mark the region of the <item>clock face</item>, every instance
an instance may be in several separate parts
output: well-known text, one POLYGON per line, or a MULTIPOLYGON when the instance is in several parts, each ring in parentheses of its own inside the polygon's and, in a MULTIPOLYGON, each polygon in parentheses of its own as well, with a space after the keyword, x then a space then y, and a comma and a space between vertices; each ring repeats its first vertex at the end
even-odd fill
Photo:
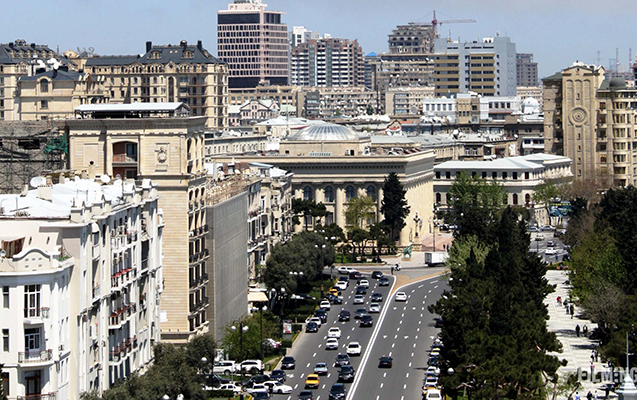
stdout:
POLYGON ((581 125, 585 122, 587 118, 587 114, 586 110, 580 107, 573 109, 571 113, 571 118, 573 122, 577 125, 581 125))

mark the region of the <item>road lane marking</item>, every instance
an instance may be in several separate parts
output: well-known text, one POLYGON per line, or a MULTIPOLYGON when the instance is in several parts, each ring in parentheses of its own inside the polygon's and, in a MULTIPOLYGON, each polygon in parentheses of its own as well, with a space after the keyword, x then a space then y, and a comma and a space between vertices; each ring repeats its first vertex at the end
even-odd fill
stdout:
POLYGON ((398 326, 397 331, 400 331, 400 327, 399 328, 398 326))
POLYGON ((316 353, 315 354, 314 352, 313 357, 316 357, 316 353))
POLYGON ((294 389, 297 389, 298 385, 298 382, 294 387, 294 389))
POLYGON ((392 346, 393 349, 395 347, 395 343, 393 343, 392 346))
POLYGON ((418 335, 416 335, 415 338, 416 341, 418 339, 418 335))
POLYGON ((310 367, 310 363, 308 363, 306 368, 309 368, 310 367))
POLYGON ((392 352, 390 352, 389 355, 390 358, 392 356, 392 352))
POLYGON ((300 376, 300 377, 302 380, 305 374, 303 372, 300 376))
POLYGON ((413 346, 415 348, 417 344, 418 343, 414 343, 413 346))
POLYGON ((398 335, 396 333, 395 338, 396 340, 398 336, 398 335))
POLYGON ((322 389, 325 389, 326 385, 324 384, 323 383, 322 389))
POLYGON ((421 331, 420 330, 420 328, 417 328, 417 332, 421 331))
POLYGON ((402 313, 401 318, 404 318, 404 315, 406 314, 402 313))
POLYGON ((428 293, 431 293, 432 292, 431 288, 428 293))
POLYGON ((409 378, 409 371, 406 375, 406 378, 409 378))
POLYGON ((419 285, 418 288, 419 289, 423 287, 425 285, 419 285))
POLYGON ((384 377, 385 378, 387 374, 385 371, 383 378, 384 377))
POLYGON ((411 368, 412 366, 412 362, 410 362, 408 367, 411 368))
POLYGON ((403 322, 404 321, 400 320, 399 324, 402 324, 403 322))
POLYGON ((414 357, 414 353, 412 351, 411 356, 412 357, 414 357))
POLYGON ((434 284, 440 282, 437 280, 433 280, 435 281, 430 282, 430 284, 434 284))
POLYGON ((438 285, 437 285, 435 286, 434 287, 434 288, 438 288, 438 285))
MULTIPOLYGON (((404 384, 403 390, 406 390, 407 384, 404 384)), ((403 397, 404 399, 404 396, 403 397)))

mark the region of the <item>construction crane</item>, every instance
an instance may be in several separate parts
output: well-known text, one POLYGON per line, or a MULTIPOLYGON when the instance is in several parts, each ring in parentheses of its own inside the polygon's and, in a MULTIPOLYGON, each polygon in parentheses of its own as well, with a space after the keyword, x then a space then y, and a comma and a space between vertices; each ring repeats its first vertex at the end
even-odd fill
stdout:
POLYGON ((436 12, 434 9, 433 14, 433 19, 431 23, 432 23, 433 28, 435 37, 437 38, 438 37, 437 26, 439 25, 453 23, 476 23, 476 19, 466 19, 444 20, 437 20, 436 16, 436 12))

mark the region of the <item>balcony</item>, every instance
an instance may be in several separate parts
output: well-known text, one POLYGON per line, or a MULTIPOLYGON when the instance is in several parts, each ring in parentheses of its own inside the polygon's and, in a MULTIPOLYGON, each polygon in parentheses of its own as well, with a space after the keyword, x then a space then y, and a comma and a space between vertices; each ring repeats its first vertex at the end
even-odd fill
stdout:
POLYGON ((33 324, 40 323, 49 318, 50 314, 50 307, 44 307, 42 308, 24 308, 24 323, 29 324, 33 324))
POLYGON ((55 392, 50 392, 52 393, 41 394, 19 395, 15 398, 18 400, 56 400, 57 398, 57 393, 55 392))
POLYGON ((137 162, 137 158, 138 158, 136 154, 114 154, 113 157, 113 164, 136 164, 137 162))
POLYGON ((98 285, 94 287, 92 293, 93 295, 93 299, 96 299, 100 297, 101 295, 101 287, 98 285))
POLYGON ((18 363, 22 363, 26 364, 47 362, 52 361, 52 349, 46 350, 38 350, 22 352, 18 352, 18 363))

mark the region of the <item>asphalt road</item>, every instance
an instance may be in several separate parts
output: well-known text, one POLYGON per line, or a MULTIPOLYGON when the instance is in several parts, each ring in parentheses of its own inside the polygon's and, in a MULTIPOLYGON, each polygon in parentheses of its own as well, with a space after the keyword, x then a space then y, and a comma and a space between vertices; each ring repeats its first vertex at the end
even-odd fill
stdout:
POLYGON ((543 261, 551 263, 559 262, 563 260, 564 255, 569 253, 564 249, 564 245, 560 238, 553 237, 553 231, 544 231, 537 233, 532 233, 531 238, 530 251, 537 252, 539 256, 541 256, 543 261), (547 247, 547 241, 552 240, 555 244, 555 248, 558 254, 550 255, 545 254, 547 247), (537 240, 538 236, 541 236, 541 240, 537 240))
POLYGON ((446 282, 437 277, 410 284, 396 290, 405 292, 408 296, 407 302, 397 302, 391 297, 387 312, 374 343, 368 355, 364 355, 365 366, 363 370, 359 369, 359 375, 352 385, 352 393, 347 400, 370 400, 393 399, 397 400, 420 399, 431 345, 435 336, 439 331, 434 325, 433 316, 427 310, 428 305, 435 303, 447 286, 446 282), (378 359, 384 355, 390 355, 393 359, 393 368, 378 368, 378 359))

